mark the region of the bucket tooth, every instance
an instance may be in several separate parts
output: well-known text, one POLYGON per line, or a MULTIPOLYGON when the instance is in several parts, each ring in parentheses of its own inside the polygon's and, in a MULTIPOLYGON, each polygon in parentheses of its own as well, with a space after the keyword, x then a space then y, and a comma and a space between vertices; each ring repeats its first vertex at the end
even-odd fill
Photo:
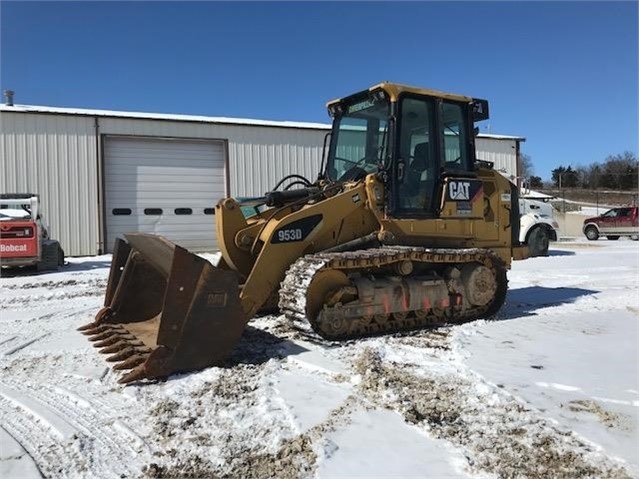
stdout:
MULTIPOLYGON (((117 333, 111 337, 101 341, 95 343, 93 347, 102 348, 108 347, 122 342, 129 344, 133 346, 139 346, 143 345, 143 342, 138 340, 134 335, 130 334, 125 334, 117 333)), ((102 350, 99 352, 103 352, 102 350)))
POLYGON ((77 331, 84 331, 95 328, 100 324, 96 321, 92 321, 94 322, 88 323, 77 328, 77 331))
POLYGON ((147 378, 147 374, 144 365, 140 365, 135 368, 120 378, 118 381, 119 384, 126 384, 137 381, 147 378))
POLYGON ((117 342, 101 349, 98 351, 102 354, 110 354, 117 353, 125 349, 126 348, 131 346, 128 341, 120 340, 117 341, 117 342))
MULTIPOLYGON (((116 334, 111 337, 101 341, 96 342, 93 347, 99 348, 103 348, 111 346, 118 343, 127 338, 124 338, 120 335, 116 334)), ((103 352, 102 350, 99 352, 103 352)))
POLYGON ((119 335, 117 331, 114 331, 110 329, 108 329, 108 330, 88 338, 91 342, 103 341, 113 337, 118 337, 119 335))
POLYGON ((82 334, 89 336, 93 336, 102 334, 107 333, 120 333, 125 334, 129 332, 120 325, 110 324, 104 324, 92 329, 83 331, 82 334))
POLYGON ((130 357, 122 362, 118 364, 113 367, 114 370, 121 370, 132 369, 141 364, 145 362, 145 361, 149 354, 138 354, 130 357))
POLYGON ((136 354, 136 349, 131 346, 125 346, 125 347, 115 354, 114 354, 106 359, 107 362, 120 362, 125 360, 136 354))
POLYGON ((112 328, 108 325, 99 325, 93 328, 83 329, 82 334, 89 336, 90 336, 102 333, 111 329, 112 328))

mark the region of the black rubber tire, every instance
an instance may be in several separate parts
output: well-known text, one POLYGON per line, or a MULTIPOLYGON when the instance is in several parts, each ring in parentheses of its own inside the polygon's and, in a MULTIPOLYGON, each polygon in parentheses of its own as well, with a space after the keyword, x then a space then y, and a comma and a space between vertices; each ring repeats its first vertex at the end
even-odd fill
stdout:
POLYGON ((599 238, 599 234, 597 229, 593 226, 588 226, 585 231, 585 235, 587 239, 593 241, 598 239, 599 238))
POLYGON ((59 243, 54 240, 43 240, 41 246, 42 248, 40 261, 36 265, 37 271, 42 271, 57 270, 59 266, 60 254, 61 249, 59 243))
POLYGON ((58 243, 58 266, 64 266, 65 262, 65 255, 64 251, 60 245, 58 243))
POLYGON ((616 235, 608 235, 605 237, 609 240, 618 240, 620 236, 616 235))
POLYGON ((529 253, 531 257, 544 256, 548 256, 549 244, 549 234, 545 229, 540 227, 535 227, 529 234, 527 244, 528 242, 529 253))

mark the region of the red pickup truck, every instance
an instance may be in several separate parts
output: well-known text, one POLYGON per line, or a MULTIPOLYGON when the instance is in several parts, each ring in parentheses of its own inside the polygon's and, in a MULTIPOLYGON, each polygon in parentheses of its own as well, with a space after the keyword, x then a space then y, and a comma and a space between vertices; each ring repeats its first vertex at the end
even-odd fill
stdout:
POLYGON ((629 207, 620 207, 611 209, 599 216, 586 219, 583 225, 583 232, 589 240, 596 240, 601 236, 605 236, 610 240, 617 240, 621 236, 629 236, 635 240, 639 239, 639 227, 638 206, 631 206, 629 207))

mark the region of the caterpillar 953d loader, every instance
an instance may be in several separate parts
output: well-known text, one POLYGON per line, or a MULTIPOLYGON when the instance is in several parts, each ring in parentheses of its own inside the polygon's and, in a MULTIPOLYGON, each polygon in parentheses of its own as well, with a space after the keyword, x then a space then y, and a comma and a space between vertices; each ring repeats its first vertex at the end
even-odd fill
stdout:
POLYGON ((258 313, 277 306, 295 325, 329 340, 340 340, 489 317, 503 305, 507 287, 506 271, 513 260, 526 258, 526 248, 519 245, 517 188, 485 162, 475 160, 474 122, 488 118, 488 102, 476 98, 383 82, 361 92, 327 104, 334 125, 316 182, 297 175, 288 176, 289 187, 243 203, 231 198, 220 200, 215 211, 217 238, 223 256, 217 266, 156 235, 129 234, 115 246, 104 306, 92 323, 81 328, 117 364, 114 369, 131 369, 119 382, 166 377, 171 374, 222 364, 238 342, 249 319, 258 313))

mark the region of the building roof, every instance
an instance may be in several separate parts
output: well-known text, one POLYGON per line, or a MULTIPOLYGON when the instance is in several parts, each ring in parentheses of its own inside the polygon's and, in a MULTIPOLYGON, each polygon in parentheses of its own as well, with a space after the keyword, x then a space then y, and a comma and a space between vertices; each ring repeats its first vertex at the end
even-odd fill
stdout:
POLYGON ((181 121, 190 122, 239 125, 280 127, 304 129, 314 129, 329 130, 331 125, 327 124, 306 122, 280 121, 207 116, 138 112, 105 110, 74 108, 57 107, 26 105, 18 105, 8 106, 4 104, 0 104, 0 112, 41 113, 65 115, 74 115, 124 118, 181 121))
POLYGON ((541 200, 547 200, 556 198, 556 196, 549 195, 544 193, 533 190, 527 189, 526 189, 521 192, 520 196, 523 198, 541 200))
POLYGON ((501 140, 517 140, 522 142, 526 141, 526 137, 507 135, 503 135, 484 133, 480 133, 476 136, 479 138, 487 138, 501 140))
MULTIPOLYGON (((0 112, 37 113, 67 115, 77 115, 99 117, 161 120, 219 124, 275 127, 322 130, 330 130, 330 124, 308 122, 278 121, 240 118, 220 117, 193 115, 122 111, 75 108, 28 105, 16 105, 10 106, 0 103, 0 112)), ((479 133, 478 138, 488 138, 500 140, 512 140, 525 141, 525 137, 479 133)))

